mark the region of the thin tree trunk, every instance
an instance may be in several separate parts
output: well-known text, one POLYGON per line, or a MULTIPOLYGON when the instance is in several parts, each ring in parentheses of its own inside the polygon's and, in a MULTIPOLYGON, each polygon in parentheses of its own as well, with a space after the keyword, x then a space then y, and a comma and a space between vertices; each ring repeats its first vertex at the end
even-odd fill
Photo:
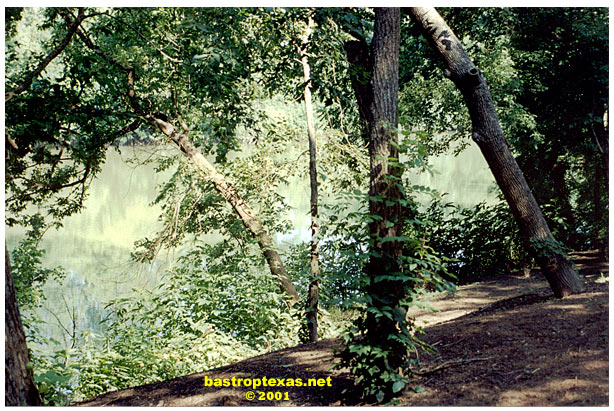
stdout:
POLYGON ((554 239, 537 203, 534 198, 503 134, 488 87, 482 74, 475 66, 452 31, 434 8, 409 8, 410 12, 423 29, 427 36, 447 65, 444 75, 452 80, 462 93, 471 116, 473 129, 472 138, 480 148, 519 225, 521 236, 525 246, 541 267, 556 297, 561 298, 568 295, 584 291, 584 285, 566 257, 558 253, 546 252, 554 239))
MULTIPOLYGON (((576 223, 572 205, 570 200, 571 194, 565 177, 569 168, 569 166, 565 160, 558 161, 558 156, 555 164, 548 173, 554 186, 555 200, 560 208, 560 215, 565 219, 567 227, 576 227, 576 223)), ((574 230, 570 230, 572 235, 574 230)), ((566 238, 570 238, 569 233, 566 238)))
POLYGON ((255 214, 240 196, 232 185, 226 180, 224 176, 218 173, 213 166, 191 142, 188 137, 186 126, 183 133, 178 132, 172 124, 159 118, 150 117, 160 130, 175 143, 183 154, 201 171, 212 181, 216 189, 233 208, 244 225, 256 239, 263 253, 272 274, 278 279, 281 291, 286 294, 288 303, 291 307, 301 300, 275 247, 274 243, 255 214))
POLYGON ((31 372, 26 365, 29 363, 29 355, 16 297, 8 250, 5 243, 5 379, 5 406, 11 406, 30 405, 34 406, 41 405, 41 400, 31 372))
POLYGON ((308 43, 315 23, 310 15, 307 27, 304 33, 300 38, 302 44, 299 48, 300 61, 303 69, 305 110, 309 143, 309 153, 310 185, 311 195, 310 200, 311 222, 311 245, 310 268, 311 280, 308 293, 306 305, 306 315, 309 332, 309 342, 316 342, 318 339, 318 326, 317 319, 319 288, 319 242, 317 237, 318 233, 318 194, 317 171, 317 144, 315 130, 314 117, 312 103, 310 67, 307 52, 308 43))
MULTIPOLYGON (((600 161, 595 162, 595 178, 593 184, 594 220, 598 224, 605 220, 604 211, 601 202, 601 180, 603 179, 606 191, 607 192, 609 183, 608 179, 609 173, 609 134, 608 130, 609 126, 608 122, 609 113, 607 109, 601 105, 596 100, 595 93, 593 89, 593 114, 602 120, 601 122, 594 122, 591 127, 600 156, 600 161)), ((603 235, 603 237, 597 241, 597 246, 600 256, 603 260, 607 260, 607 236, 603 235)), ((606 221, 601 230, 596 234, 600 236, 606 232, 608 225, 606 221)))
POLYGON ((608 257, 607 252, 607 248, 608 244, 607 239, 607 233, 608 221, 602 206, 602 184, 604 184, 607 191, 607 176, 604 172, 602 163, 599 158, 597 158, 590 156, 588 161, 587 168, 593 165, 595 174, 592 185, 593 187, 593 215, 595 226, 597 227, 592 236, 596 237, 595 243, 600 259, 606 262, 608 257))

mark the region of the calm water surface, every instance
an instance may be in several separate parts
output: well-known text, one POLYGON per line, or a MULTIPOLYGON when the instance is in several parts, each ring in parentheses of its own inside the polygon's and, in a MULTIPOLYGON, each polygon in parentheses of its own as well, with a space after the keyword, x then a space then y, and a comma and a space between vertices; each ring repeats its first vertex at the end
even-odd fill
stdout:
MULTIPOLYGON (((119 153, 115 150, 110 150, 102 171, 92 185, 82 213, 65 219, 63 229, 48 231, 41 246, 48 251, 43 259, 46 267, 62 266, 68 274, 62 286, 52 281, 46 285, 47 300, 39 315, 46 323, 43 327, 43 333, 62 342, 65 334, 60 323, 67 328, 72 328, 71 319, 74 312, 78 328, 102 332, 101 321, 105 313, 104 306, 109 300, 128 295, 133 288, 149 288, 158 283, 175 255, 162 252, 153 266, 132 263, 130 256, 135 241, 154 234, 162 226, 158 219, 161 208, 151 204, 157 193, 157 188, 171 173, 156 173, 153 165, 135 167, 125 161, 131 157, 146 158, 151 148, 126 148, 119 153)), ((456 157, 449 155, 432 159, 435 175, 427 173, 416 174, 412 179, 414 184, 428 186, 449 194, 446 200, 469 207, 482 201, 493 201, 494 197, 489 191, 495 182, 477 147, 473 145, 456 157)), ((292 206, 289 217, 294 227, 293 231, 275 236, 280 246, 309 240, 309 194, 308 179, 283 187, 281 193, 292 206)), ((10 228, 6 233, 9 249, 13 249, 23 234, 19 230, 10 228)))

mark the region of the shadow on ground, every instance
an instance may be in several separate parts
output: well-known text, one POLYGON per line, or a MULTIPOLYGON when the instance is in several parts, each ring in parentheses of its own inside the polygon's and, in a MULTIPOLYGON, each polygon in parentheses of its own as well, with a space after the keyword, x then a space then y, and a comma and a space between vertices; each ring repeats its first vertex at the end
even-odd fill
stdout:
MULTIPOLYGON (((581 405, 608 405, 608 335, 608 265, 597 261, 587 253, 578 255, 577 263, 587 285, 587 293, 555 300, 542 278, 508 275, 494 280, 462 286, 453 297, 444 293, 431 295, 430 306, 441 311, 416 310, 412 313, 425 327, 425 340, 437 349, 435 353, 421 354, 419 374, 414 383, 424 388, 422 393, 405 392, 398 404, 405 406, 467 405, 516 406, 581 405)), ((358 395, 351 390, 352 382, 346 371, 331 369, 334 348, 341 348, 336 340, 325 340, 270 353, 206 372, 102 395, 79 404, 85 406, 125 405, 136 406, 284 405, 289 406, 340 405, 349 401, 358 402, 358 395), (211 378, 303 378, 331 378, 332 387, 287 388, 290 401, 248 401, 245 396, 249 389, 245 387, 224 388, 204 387, 203 381, 205 374, 211 378)))

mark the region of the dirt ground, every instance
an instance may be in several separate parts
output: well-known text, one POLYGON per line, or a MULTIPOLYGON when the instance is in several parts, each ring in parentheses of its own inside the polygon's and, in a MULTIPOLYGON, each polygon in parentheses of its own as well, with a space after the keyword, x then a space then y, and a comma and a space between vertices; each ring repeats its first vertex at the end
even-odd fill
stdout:
MULTIPOLYGON (((414 378, 418 393, 408 390, 399 398, 399 406, 470 406, 556 406, 573 405, 607 406, 609 402, 608 305, 608 265, 597 261, 592 253, 576 253, 577 264, 587 286, 587 293, 556 300, 537 270, 528 277, 511 274, 486 281, 463 286, 453 295, 442 293, 430 295, 429 304, 439 311, 415 310, 412 314, 427 333, 423 339, 438 349, 436 353, 421 355, 420 374, 414 378)), ((342 370, 331 370, 334 349, 341 347, 337 340, 324 340, 317 343, 302 345, 259 356, 220 368, 171 380, 104 394, 76 405, 85 406, 167 406, 264 405, 293 406, 360 405, 348 373, 342 370), (288 392, 289 401, 247 401, 246 394, 250 389, 244 387, 226 388, 203 387, 204 376, 211 378, 304 378, 331 378, 332 387, 270 388, 266 391, 288 392)))

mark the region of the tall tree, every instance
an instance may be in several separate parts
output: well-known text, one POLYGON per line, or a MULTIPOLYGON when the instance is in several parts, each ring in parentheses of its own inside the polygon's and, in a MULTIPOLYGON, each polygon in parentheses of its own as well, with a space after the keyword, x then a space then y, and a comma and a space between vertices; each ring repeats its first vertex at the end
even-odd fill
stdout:
MULTIPOLYGON (((398 162, 398 69, 400 41, 400 8, 376 8, 374 32, 370 48, 371 70, 371 98, 368 113, 368 133, 370 164, 369 214, 375 216, 369 226, 369 232, 373 242, 371 251, 372 255, 365 269, 370 278, 369 294, 376 305, 396 307, 403 296, 398 293, 404 289, 393 281, 381 280, 376 277, 399 272, 399 258, 402 253, 402 244, 396 240, 402 233, 402 218, 400 182, 401 169, 398 162)), ((372 327, 368 328, 375 338, 387 338, 396 332, 393 322, 379 321, 372 317, 372 327)))
POLYGON ((303 92, 309 144, 309 165, 310 187, 311 238, 310 267, 311 281, 310 281, 306 305, 306 315, 309 333, 309 342, 316 342, 318 339, 318 324, 317 320, 319 287, 319 251, 318 228, 318 192, 317 169, 317 144, 315 130, 314 115, 312 103, 311 82, 311 78, 308 51, 309 40, 314 28, 314 21, 310 13, 307 25, 304 32, 300 37, 301 45, 297 46, 303 73, 304 88, 303 92))
POLYGON ((434 8, 410 8, 409 11, 421 27, 447 65, 444 75, 453 81, 462 94, 468 107, 472 122, 472 138, 480 148, 519 225, 522 239, 525 246, 538 262, 557 298, 584 291, 584 286, 566 256, 559 250, 554 250, 556 242, 526 181, 511 151, 502 131, 490 92, 482 74, 470 59, 459 40, 434 8))
POLYGON ((366 121, 366 135, 368 142, 370 168, 369 179, 369 260, 364 268, 367 284, 364 291, 366 296, 366 314, 357 321, 357 330, 351 332, 348 347, 341 353, 342 363, 351 368, 368 399, 380 402, 390 398, 404 387, 407 381, 405 377, 409 354, 408 347, 413 343, 405 316, 405 300, 413 282, 411 275, 403 263, 404 244, 402 240, 404 210, 402 206, 404 198, 398 148, 398 80, 400 37, 400 8, 376 8, 373 35, 370 46, 365 48, 366 42, 360 41, 346 44, 345 49, 354 75, 358 75, 353 83, 362 118, 366 121), (367 73, 363 71, 365 62, 369 64, 367 73))
POLYGON ((41 405, 41 401, 38 390, 33 380, 32 369, 28 364, 30 360, 24 332, 17 302, 8 250, 5 244, 5 379, 5 406, 11 406, 30 405, 34 406, 41 405))
MULTIPOLYGON (((165 114, 152 110, 154 104, 137 94, 135 86, 135 67, 123 63, 96 45, 90 37, 83 31, 78 29, 76 33, 85 46, 92 51, 107 64, 111 66, 110 70, 117 69, 122 71, 126 81, 126 88, 120 91, 132 112, 144 123, 152 126, 159 130, 174 143, 177 147, 193 164, 196 168, 212 181, 214 186, 219 193, 233 208, 237 216, 257 241, 274 277, 278 279, 281 291, 286 295, 288 304, 292 306, 299 301, 299 297, 272 239, 255 213, 241 197, 235 188, 227 181, 192 143, 189 137, 189 129, 185 122, 181 124, 183 131, 179 131, 170 119, 174 116, 165 114)), ((72 23, 72 18, 67 12, 62 15, 68 23, 72 23)))

